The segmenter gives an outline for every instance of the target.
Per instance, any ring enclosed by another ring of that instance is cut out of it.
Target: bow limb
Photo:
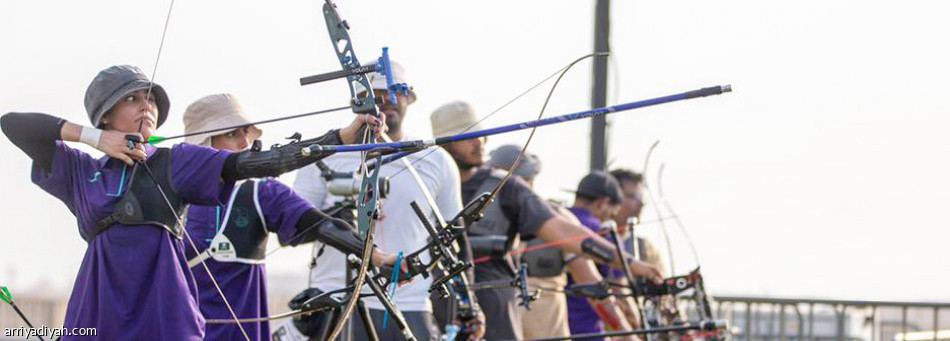
[[[632,297],[640,319],[640,326],[646,326],[646,319],[640,306],[639,302],[640,292],[636,286],[634,277],[628,265],[632,259],[627,258],[627,254],[624,250],[620,235],[618,229],[617,223],[612,221],[608,221],[613,223],[608,226],[614,246],[617,248],[618,254],[622,259],[622,268],[624,276],[627,282],[627,288],[631,291]]]
[[[664,209],[671,215],[672,219],[684,235],[689,245],[695,261],[698,267],[700,265],[699,256],[692,239],[672,207],[666,199],[664,195],[663,186],[663,176],[665,168],[665,163],[663,163],[659,166],[657,178],[657,200],[662,203]]]
[[[669,264],[670,275],[676,275],[673,256],[672,246],[669,234],[669,230],[662,218],[662,212],[660,206],[659,201],[654,194],[647,180],[647,175],[649,163],[654,152],[660,141],[656,140],[649,149],[644,160],[643,173],[643,179],[642,183],[648,197],[653,204],[654,210],[659,218],[659,221],[667,249]]]
[[[709,301],[709,296],[705,289],[703,279],[699,271],[700,265],[699,256],[692,239],[684,226],[669,203],[665,198],[663,190],[663,176],[665,168],[665,162],[659,168],[657,178],[658,194],[658,198],[662,203],[664,207],[673,217],[674,221],[684,235],[690,247],[695,261],[697,265],[696,273],[698,277],[696,291],[694,295],[700,308],[700,312],[707,318],[712,318],[712,310]]]
[[[360,258],[359,268],[354,281],[354,287],[347,302],[340,318],[327,340],[334,340],[339,336],[355,308],[369,268],[371,256],[373,251],[372,242],[375,229],[375,220],[377,216],[379,195],[378,186],[379,167],[369,171],[367,165],[368,159],[375,158],[377,162],[381,162],[382,156],[378,153],[363,152],[361,159],[361,169],[364,175],[361,185],[357,203],[357,221],[359,232],[365,238],[363,253]],[[322,8],[331,43],[343,70],[354,70],[361,67],[353,49],[348,30],[349,26],[340,16],[331,0],[327,0]],[[371,85],[367,77],[361,73],[356,73],[346,76],[351,96],[350,104],[355,114],[368,114],[378,117],[378,113]],[[376,137],[373,129],[365,129],[363,143],[374,142]],[[358,85],[365,89],[366,97],[357,96]],[[407,339],[413,339],[410,331]],[[392,71],[384,70],[387,74]]]

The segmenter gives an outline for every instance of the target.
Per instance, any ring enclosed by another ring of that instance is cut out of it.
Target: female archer
[[[209,276],[198,268],[205,261],[238,317],[252,318],[254,322],[241,323],[252,340],[270,340],[270,329],[266,320],[268,313],[264,261],[268,236],[273,231],[282,245],[296,245],[318,240],[345,253],[361,255],[363,243],[353,227],[342,220],[328,216],[313,207],[309,202],[295,194],[289,187],[272,178],[253,178],[237,182],[228,201],[214,206],[190,206],[187,213],[186,230],[194,237],[199,253],[187,248],[186,253],[198,284],[200,310],[207,319],[228,320],[229,312]],[[254,126],[235,97],[229,94],[216,94],[203,97],[190,105],[183,116],[187,143],[234,152],[247,151],[253,142],[261,136],[262,131]],[[209,324],[206,328],[205,341],[243,339],[241,330],[232,324]],[[389,256],[377,250],[372,261],[377,264],[386,262]],[[213,133],[197,134],[203,131],[216,130],[224,127],[234,127]],[[354,128],[358,128],[363,122],[356,120]]]
[[[139,68],[131,66],[113,66],[100,72],[87,88],[84,103],[92,127],[81,126],[50,115],[34,113],[9,113],[0,117],[1,130],[33,160],[31,179],[34,183],[63,202],[76,218],[80,234],[88,244],[67,308],[64,328],[95,327],[100,340],[203,340],[205,322],[198,308],[196,284],[184,252],[191,247],[179,218],[187,204],[216,205],[227,201],[236,181],[254,177],[276,176],[318,160],[326,155],[303,156],[297,143],[264,152],[231,152],[183,143],[165,149],[142,144],[167,119],[170,102],[164,89],[151,81]],[[355,141],[358,130],[363,123],[377,123],[374,117],[363,115],[348,127],[331,132],[310,142],[332,144]],[[83,142],[103,152],[107,155],[97,159],[68,145],[64,142]],[[64,336],[63,340],[74,340],[74,336]]]

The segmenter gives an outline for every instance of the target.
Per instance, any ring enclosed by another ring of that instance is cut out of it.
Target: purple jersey
[[[567,295],[569,323],[571,334],[594,333],[599,333],[604,331],[604,324],[586,298]],[[595,232],[600,231],[601,220],[597,218],[589,211],[582,208],[573,207],[569,209],[578,219],[584,226]],[[611,269],[605,265],[598,265],[598,269],[601,274],[608,278],[612,278],[618,275],[623,276],[622,270],[617,270]],[[573,278],[568,277],[568,286],[574,284]],[[603,338],[592,338],[587,340],[601,341]]]
[[[179,240],[164,229],[154,225],[127,225],[115,224],[91,240],[87,248],[68,303],[64,326],[68,328],[96,327],[98,336],[90,338],[64,336],[63,340],[93,339],[112,340],[202,340],[204,332],[204,319],[199,312],[195,282],[184,254],[187,241]],[[100,220],[112,213],[115,205],[127,187],[133,169],[120,161],[105,156],[98,160],[83,152],[69,147],[57,140],[50,172],[34,166],[32,173],[33,182],[65,203],[76,218],[81,236],[91,235]],[[181,198],[187,203],[213,205],[227,197],[231,186],[222,182],[221,175],[224,162],[231,153],[180,143],[171,148],[169,165],[172,183]],[[157,148],[146,145],[147,156],[152,156]],[[171,208],[159,206],[145,209],[167,210]]]
[[[266,297],[266,276],[264,264],[252,264],[234,261],[221,261],[209,257],[206,263],[238,318],[256,318],[269,316]],[[299,240],[291,240],[297,231],[296,225],[301,216],[313,207],[307,201],[301,198],[285,185],[273,179],[262,179],[257,182],[258,190],[256,200],[268,231],[276,233],[281,243],[297,244]],[[188,211],[186,224],[188,233],[193,236],[200,252],[206,250],[219,230],[226,225],[225,219],[229,208],[225,205],[217,206],[191,206]],[[232,319],[231,315],[203,267],[199,263],[193,269],[199,292],[200,311],[208,319]],[[239,328],[233,324],[207,324],[205,340],[243,340],[244,338]],[[269,340],[270,332],[268,322],[242,323],[251,340]],[[194,258],[197,254],[189,247],[186,251],[188,259]],[[244,207],[249,212],[257,212],[257,207]]]

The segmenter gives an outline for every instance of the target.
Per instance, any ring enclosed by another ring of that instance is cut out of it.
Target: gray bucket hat
[[[161,86],[150,82],[144,72],[135,66],[125,65],[116,65],[100,71],[90,84],[85,93],[84,105],[91,123],[95,127],[100,128],[103,116],[111,110],[121,98],[134,91],[145,90],[151,86],[158,110],[157,127],[160,127],[167,118],[170,104],[167,94]]]
[[[513,145],[504,145],[490,152],[489,165],[496,168],[510,169],[521,152],[521,146]],[[533,179],[541,170],[541,161],[536,155],[526,151],[518,166],[513,173],[526,179]]]

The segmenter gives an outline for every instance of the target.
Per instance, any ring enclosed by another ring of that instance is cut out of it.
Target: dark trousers
[[[517,301],[518,294],[516,289],[512,288],[506,288],[504,289],[480,290],[476,292],[477,299],[486,317],[486,333],[483,339],[488,340],[522,339],[522,314]]]

